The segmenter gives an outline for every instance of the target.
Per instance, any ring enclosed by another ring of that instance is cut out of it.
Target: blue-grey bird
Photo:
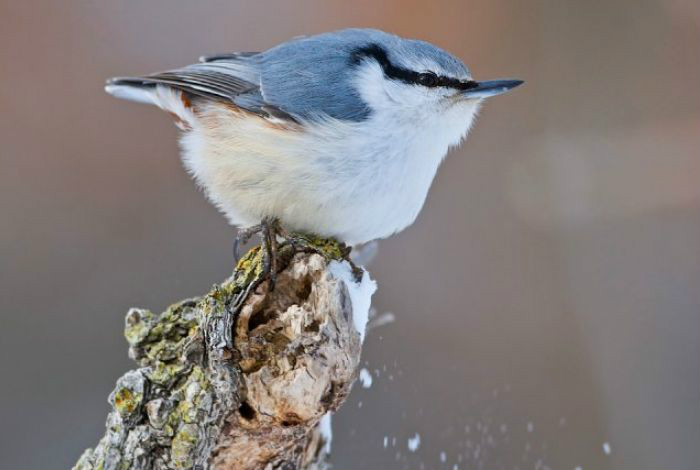
[[[183,132],[181,139],[183,165],[232,224],[244,228],[258,224],[262,219],[278,219],[285,229],[335,238],[350,245],[387,237],[409,226],[421,210],[438,167],[449,149],[463,141],[484,98],[503,93],[523,83],[519,80],[474,81],[465,63],[434,45],[370,29],[351,29],[294,39],[262,52],[231,53],[201,58],[201,62],[178,69],[140,77],[111,79],[106,86],[107,92],[120,98],[156,105],[173,115]]]

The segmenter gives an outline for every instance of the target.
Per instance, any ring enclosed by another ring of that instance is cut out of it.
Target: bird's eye
[[[427,72],[423,73],[419,73],[416,79],[417,83],[423,86],[429,87],[433,87],[437,86],[438,82],[438,77],[435,73],[431,72]]]

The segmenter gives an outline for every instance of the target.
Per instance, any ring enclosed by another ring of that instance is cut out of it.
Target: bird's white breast
[[[272,124],[258,117],[213,104],[201,111],[197,124],[182,138],[183,158],[186,166],[211,199],[227,216],[233,224],[245,226],[257,223],[265,216],[276,216],[288,228],[337,238],[351,245],[386,237],[401,230],[413,222],[422,207],[437,169],[450,146],[458,143],[470,126],[475,110],[458,105],[445,109],[443,114],[415,113],[410,116],[385,111],[375,112],[370,119],[357,123],[331,120],[298,128]]]

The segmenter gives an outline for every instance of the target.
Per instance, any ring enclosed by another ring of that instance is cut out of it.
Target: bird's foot
[[[269,289],[273,291],[280,266],[280,258],[279,256],[283,243],[279,243],[278,236],[284,239],[287,233],[281,226],[278,219],[265,217],[261,223],[244,229],[239,230],[238,234],[234,242],[233,251],[234,257],[238,262],[241,258],[240,253],[241,246],[248,242],[253,235],[259,234],[261,241],[261,247],[263,251],[262,269],[260,276],[262,279],[269,278],[270,284]]]
[[[270,278],[270,290],[273,290],[276,283],[277,273],[284,268],[284,260],[289,260],[296,252],[309,252],[318,253],[328,260],[335,259],[348,261],[358,282],[361,278],[363,271],[353,263],[349,256],[352,248],[332,238],[324,238],[310,234],[289,232],[282,227],[278,219],[274,218],[265,218],[260,224],[240,230],[235,240],[233,249],[235,259],[240,260],[240,247],[246,243],[254,234],[259,234],[261,239],[262,259],[262,269],[260,273],[261,279]]]

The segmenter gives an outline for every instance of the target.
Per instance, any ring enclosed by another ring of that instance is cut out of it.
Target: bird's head
[[[349,65],[354,76],[353,83],[357,92],[373,112],[387,113],[397,119],[405,119],[420,125],[424,119],[440,124],[459,120],[468,128],[483,98],[501,94],[523,83],[513,79],[485,81],[475,81],[462,61],[443,50],[424,41],[404,39],[387,35],[384,41],[373,42],[351,50]]]

